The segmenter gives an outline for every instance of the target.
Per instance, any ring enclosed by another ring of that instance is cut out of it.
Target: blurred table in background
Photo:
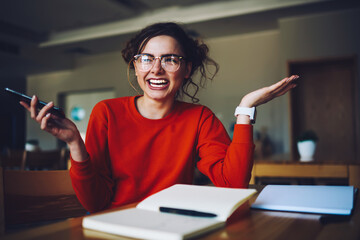
[[[296,184],[307,184],[330,185],[352,185],[358,188],[360,187],[360,165],[336,163],[299,162],[289,161],[261,160],[257,159],[254,163],[250,184],[269,184],[273,183]]]

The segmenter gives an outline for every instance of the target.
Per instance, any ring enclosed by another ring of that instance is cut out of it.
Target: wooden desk
[[[331,179],[346,179],[349,185],[352,185],[360,189],[360,165],[343,164],[335,163],[305,163],[285,161],[268,161],[265,160],[261,161],[255,161],[254,164],[250,184],[256,184],[255,178],[260,177],[288,178],[298,178]]]
[[[234,213],[227,222],[226,227],[196,239],[208,240],[245,239],[249,240],[256,239],[264,239],[269,240],[274,239],[278,240],[299,239],[316,239],[320,240],[339,239],[356,239],[360,239],[360,197],[357,197],[354,212],[350,219],[346,221],[340,221],[332,223],[322,224],[320,220],[321,215],[270,211],[254,210],[249,210],[249,204],[255,200],[256,196]],[[52,240],[65,240],[63,239],[78,240],[111,239],[129,239],[125,238],[81,228],[82,218],[74,218],[61,222],[28,230],[11,235],[3,236],[3,240],[7,240],[14,239],[19,240],[23,239]],[[131,204],[129,207],[135,206]]]

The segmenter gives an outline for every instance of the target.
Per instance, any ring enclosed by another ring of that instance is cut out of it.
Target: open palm
[[[275,98],[283,95],[293,88],[296,87],[296,80],[300,77],[296,75],[292,75],[291,77],[285,78],[278,82],[270,86],[259,89],[249,93],[243,97],[242,102],[241,100],[240,106],[247,107],[255,107],[265,103]]]

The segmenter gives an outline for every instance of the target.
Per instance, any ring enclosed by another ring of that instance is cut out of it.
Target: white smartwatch
[[[250,119],[251,123],[254,124],[256,119],[256,108],[254,107],[251,108],[243,107],[238,106],[235,111],[235,117],[238,117],[236,116],[240,114],[247,115],[251,118]]]

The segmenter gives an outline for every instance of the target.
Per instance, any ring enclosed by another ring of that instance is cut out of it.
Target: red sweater
[[[139,201],[150,195],[174,184],[181,183],[189,184],[193,182],[195,164],[203,174],[207,175],[216,186],[246,188],[250,179],[254,146],[252,139],[252,125],[235,125],[234,134],[232,143],[222,124],[210,110],[204,106],[177,101],[172,112],[163,119],[153,120],[142,117],[137,110],[135,104],[135,97],[123,97],[99,102],[94,108],[90,116],[85,143],[89,158],[84,162],[79,163],[72,160],[72,165],[70,173],[74,189],[82,205],[88,210],[93,212],[134,202]]]

